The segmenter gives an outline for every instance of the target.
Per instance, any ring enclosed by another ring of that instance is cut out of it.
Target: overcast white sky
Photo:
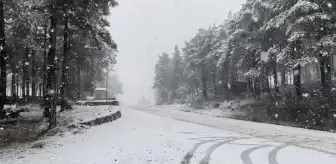
[[[111,33],[118,46],[119,50],[116,68],[120,79],[123,84],[124,95],[118,97],[122,103],[129,104],[137,103],[140,97],[144,96],[152,100],[154,99],[154,93],[152,89],[154,74],[154,67],[159,55],[163,52],[171,53],[175,45],[178,44],[180,48],[184,46],[184,43],[195,35],[198,29],[207,27],[215,23],[218,24],[222,23],[230,11],[234,12],[238,11],[246,0],[117,0],[119,4],[118,8],[113,8],[109,20],[111,23]]]

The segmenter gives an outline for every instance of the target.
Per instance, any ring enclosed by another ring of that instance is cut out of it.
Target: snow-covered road
[[[46,146],[41,149],[35,149],[9,150],[0,152],[0,163],[11,164],[9,163],[22,164],[30,163],[83,164],[144,164],[148,163],[159,164],[227,164],[295,164],[299,163],[306,164],[332,164],[336,163],[336,156],[332,151],[311,149],[295,146],[290,141],[296,142],[295,136],[287,137],[287,142],[280,142],[271,138],[258,137],[254,135],[246,135],[240,131],[226,130],[225,129],[199,125],[204,123],[195,124],[197,120],[193,124],[189,119],[201,119],[204,117],[195,116],[189,112],[188,122],[179,121],[176,115],[184,115],[180,113],[173,115],[146,107],[137,107],[142,110],[136,110],[129,108],[122,108],[122,117],[114,122],[91,128],[85,131],[81,134],[69,134],[65,136],[55,136],[45,140]],[[306,141],[300,135],[300,141],[304,142],[311,142],[308,135]],[[255,127],[251,127],[252,131],[257,133]],[[280,138],[286,138],[282,132]],[[214,117],[213,120],[207,120],[213,122],[217,121]],[[334,144],[327,140],[324,143]],[[329,145],[331,148],[336,146],[336,145]],[[260,134],[265,136],[264,131]],[[235,123],[231,122],[230,126]],[[240,124],[235,127],[239,128]],[[278,131],[275,127],[274,131]]]

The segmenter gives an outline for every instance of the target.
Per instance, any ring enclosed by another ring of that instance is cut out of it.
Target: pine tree
[[[169,99],[171,92],[172,72],[172,62],[169,56],[169,54],[165,53],[163,53],[163,54],[159,56],[159,58],[158,62],[155,67],[155,73],[154,84],[153,88],[157,90],[158,94],[157,98],[157,102],[158,104],[162,104],[169,103],[170,100]]]
[[[182,81],[183,74],[182,59],[180,51],[177,45],[176,44],[174,51],[172,59],[173,73],[171,90],[172,94],[172,99],[178,99],[180,98],[180,94],[178,90],[181,85]]]

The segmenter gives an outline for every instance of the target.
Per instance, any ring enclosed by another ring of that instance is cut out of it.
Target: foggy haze
[[[154,67],[159,55],[163,52],[172,53],[176,43],[181,49],[185,42],[195,35],[198,29],[207,27],[214,24],[218,24],[222,23],[230,11],[235,12],[240,9],[245,0],[238,0],[234,1],[230,0],[140,0],[120,0],[118,8],[113,8],[109,20],[111,24],[110,31],[114,39],[118,44],[118,55],[116,68],[118,76],[123,84],[123,90],[124,94],[119,96],[121,103],[130,105],[138,103],[139,99],[143,96],[153,102],[154,100],[154,92],[152,88],[153,84],[154,71]]]
[[[336,0],[11,0],[0,0],[0,163],[30,164],[43,163],[66,164],[78,163],[121,164],[144,164],[148,163],[169,164],[219,164],[224,163],[243,164],[336,164]]]

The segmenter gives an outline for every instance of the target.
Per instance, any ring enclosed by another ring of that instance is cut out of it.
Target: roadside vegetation
[[[237,109],[248,112],[246,117],[251,117],[252,114],[263,118],[256,117],[251,120],[263,122],[272,122],[295,125],[302,127],[325,130],[336,129],[335,90],[335,75],[336,65],[335,61],[336,39],[336,19],[335,14],[336,2],[332,0],[248,0],[239,12],[229,14],[221,25],[212,25],[207,28],[200,29],[195,36],[185,43],[181,49],[176,46],[172,54],[164,53],[160,56],[155,69],[154,87],[156,91],[156,104],[170,104],[177,103],[188,104],[197,108],[218,108],[222,102],[237,101],[253,98],[252,102]],[[209,102],[216,102],[209,107]]]
[[[53,129],[58,125],[60,112],[71,109],[74,101],[84,99],[88,96],[93,96],[95,88],[113,86],[120,89],[121,85],[116,76],[108,77],[116,62],[117,46],[108,30],[110,25],[107,19],[111,9],[119,4],[114,0],[95,1],[91,0],[0,0],[0,115],[0,144],[11,140],[8,134],[12,136],[21,135],[27,139],[30,132],[35,131],[41,131],[41,126],[46,130]],[[44,117],[46,121],[42,122]]]

